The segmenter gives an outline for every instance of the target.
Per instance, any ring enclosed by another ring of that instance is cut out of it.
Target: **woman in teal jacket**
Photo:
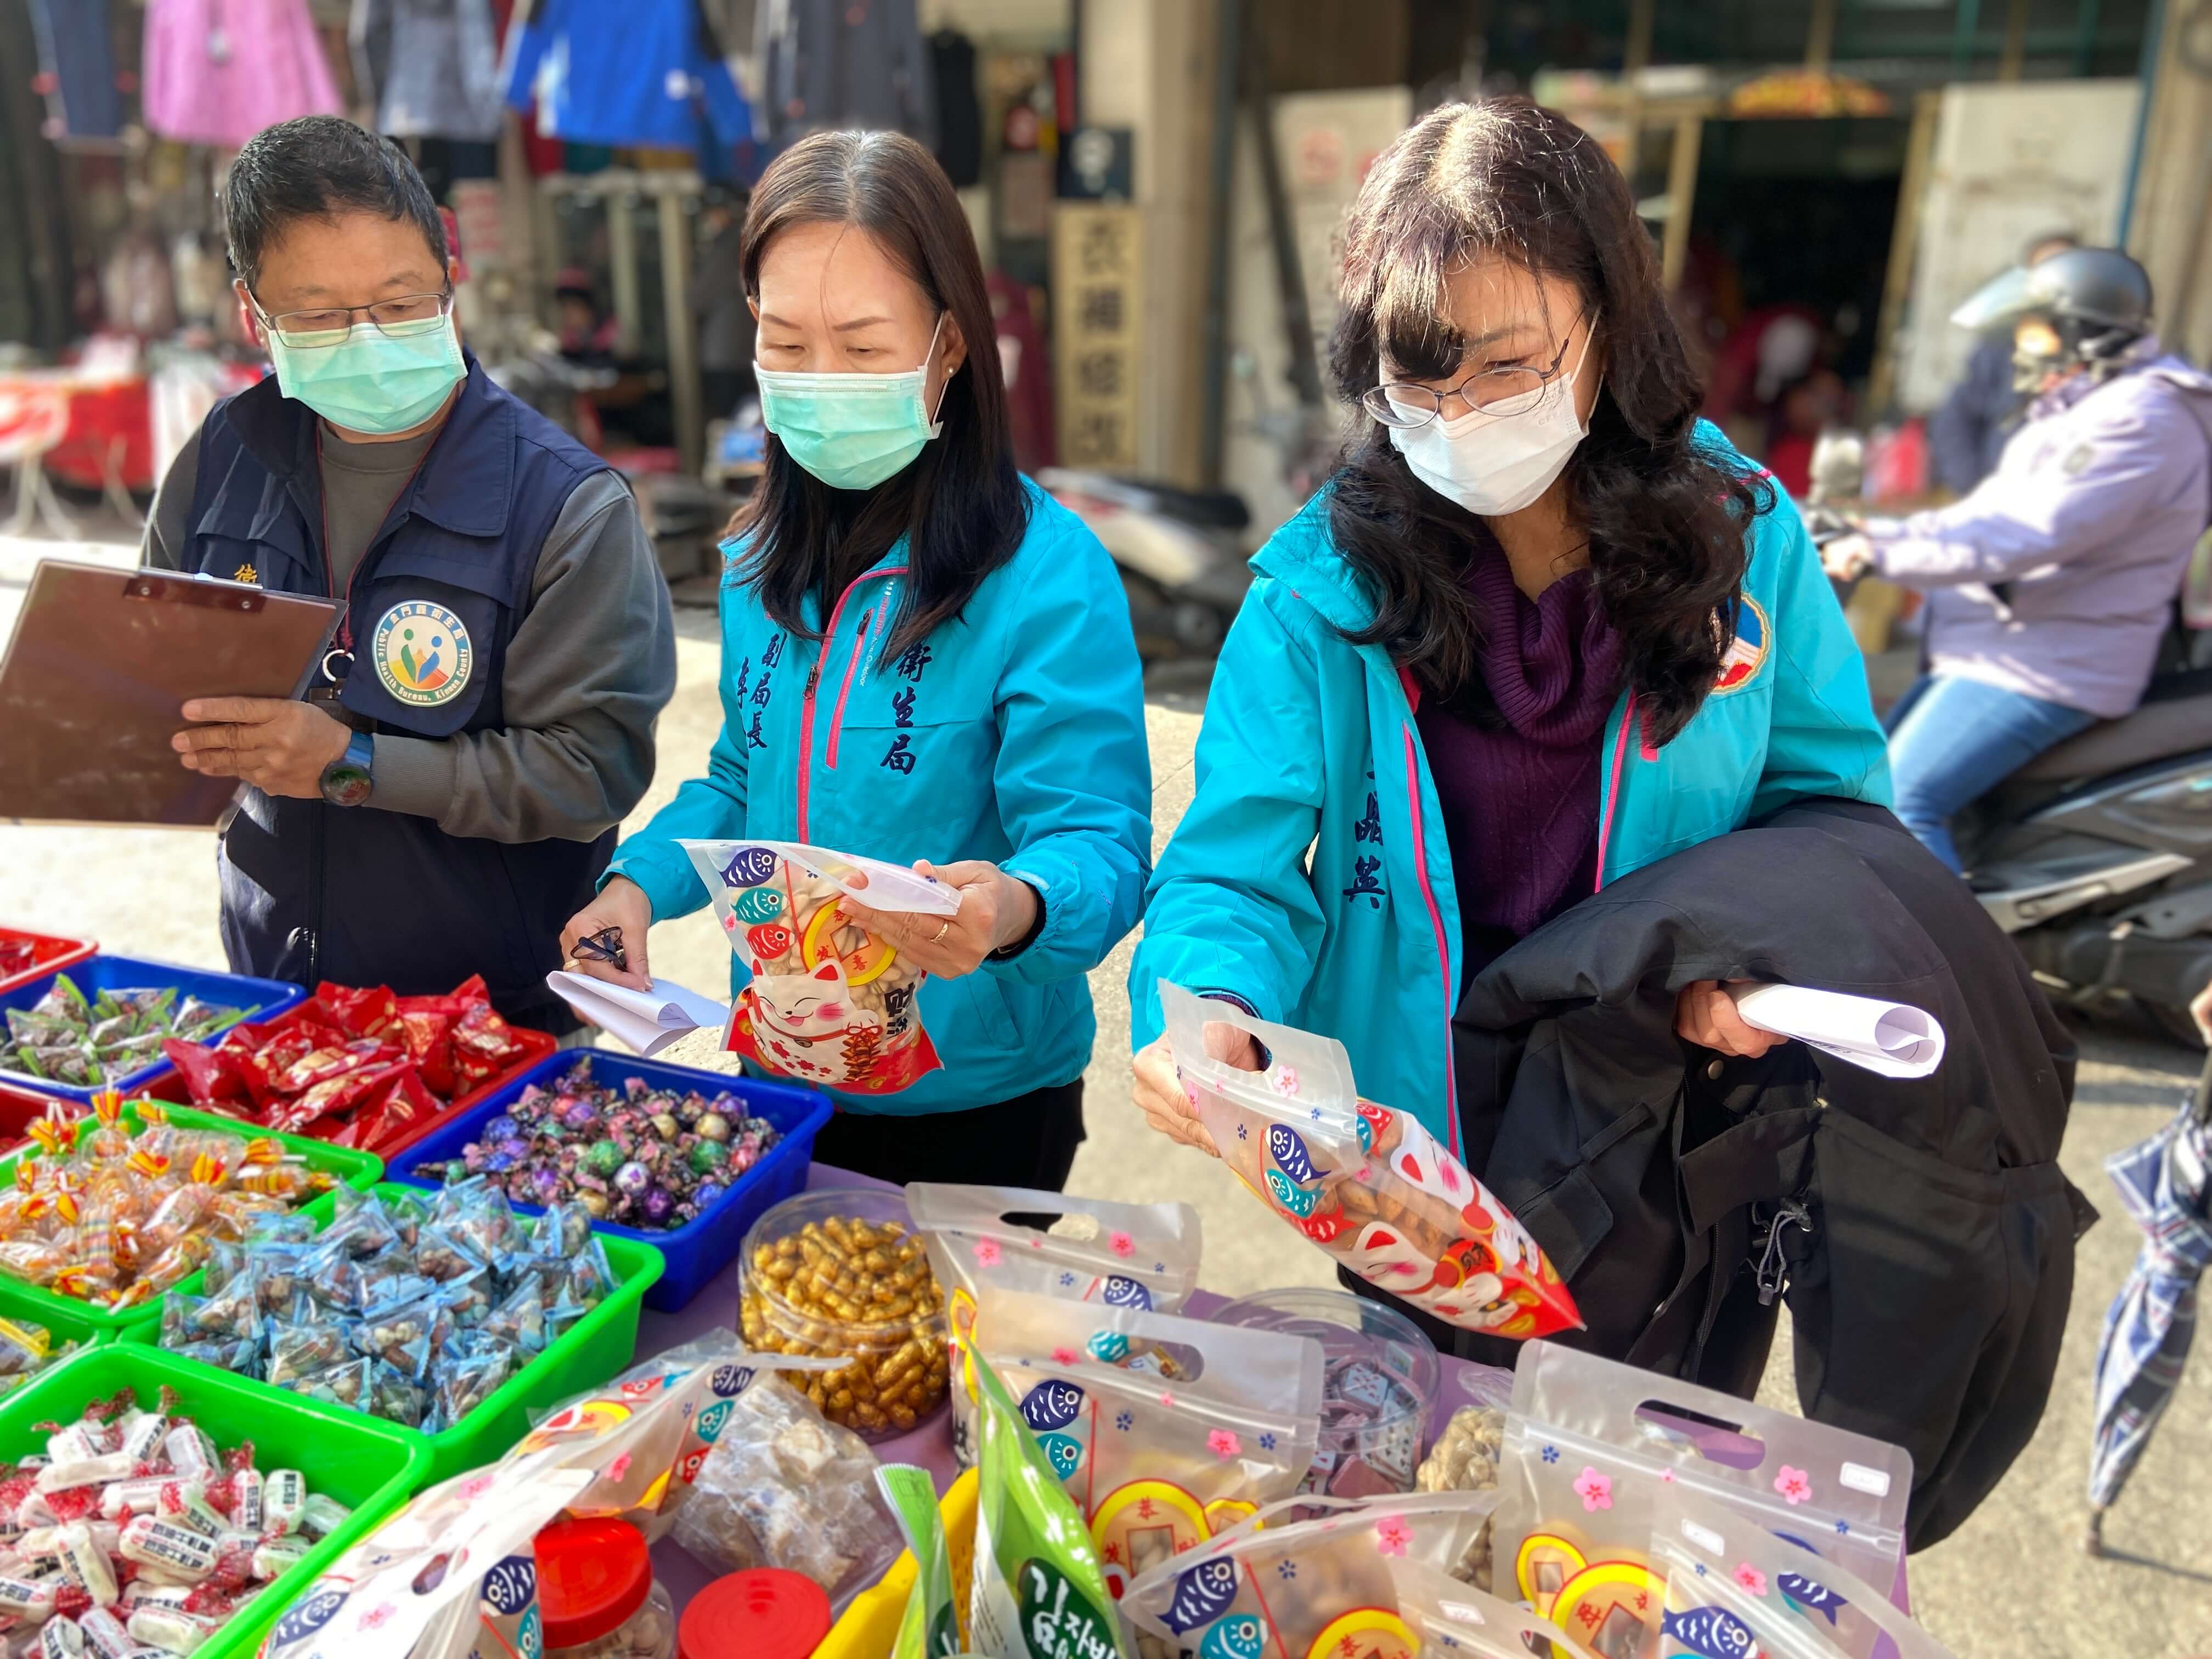
[[[1258,553],[1255,581],[1218,663],[1196,753],[1196,793],[1155,874],[1131,979],[1139,1106],[1170,1137],[1205,1146],[1159,1036],[1162,979],[1344,1042],[1362,1093],[1414,1115],[1457,1152],[1449,1018],[1464,982],[1504,948],[1605,882],[1807,794],[1887,800],[1887,770],[1861,660],[1797,515],[1780,490],[1696,417],[1699,390],[1667,309],[1650,247],[1619,169],[1578,128],[1522,100],[1439,108],[1404,135],[1371,168],[1349,222],[1333,370],[1367,417],[1331,483]],[[1775,1039],[1744,1024],[1719,986],[1687,992],[1677,1012],[1683,1036],[1729,1053],[1757,1054]],[[1215,1024],[1221,1057],[1255,1062],[1244,1040]]]
[[[898,1180],[952,1180],[1060,1188],[1082,1136],[1081,1080],[1096,1030],[1085,976],[1135,923],[1148,868],[1150,788],[1139,663],[1115,567],[1088,529],[1015,471],[989,302],[976,249],[948,182],[926,149],[898,134],[824,133],[803,139],[774,163],[755,192],[743,234],[742,276],[759,325],[757,368],[770,438],[767,471],[732,544],[721,598],[723,726],[707,769],[617,852],[598,900],[569,922],[563,947],[608,927],[620,928],[629,970],[571,963],[637,987],[647,983],[646,927],[708,902],[678,839],[760,838],[807,842],[930,870],[961,894],[950,921],[853,909],[854,919],[929,975],[917,994],[921,1021],[944,1065],[898,1093],[846,1097],[816,1149],[824,1161]]]

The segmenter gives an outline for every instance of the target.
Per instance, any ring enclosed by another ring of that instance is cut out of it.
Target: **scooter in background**
[[[1951,830],[1978,897],[2055,1000],[2089,1011],[2131,997],[2158,1025],[2192,1048],[2203,1045],[2186,1006],[2212,979],[2212,532],[2198,545],[2144,700],[2131,714],[2097,725],[2032,759],[1954,817]],[[1857,489],[1836,469],[1806,516],[1816,543],[1852,528],[1834,503]]]
[[[1227,491],[1192,491],[1159,483],[1070,469],[1044,467],[1037,473],[1037,483],[1085,520],[1115,561],[1128,600],[1140,654],[1146,663],[1180,658],[1210,658],[1216,653],[1251,581],[1240,535],[1249,525],[1249,512],[1241,495]]]

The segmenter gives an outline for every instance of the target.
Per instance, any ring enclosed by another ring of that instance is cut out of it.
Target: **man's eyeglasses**
[[[1403,429],[1422,427],[1440,416],[1444,398],[1457,394],[1468,408],[1490,416],[1509,416],[1526,412],[1537,405],[1559,373],[1572,337],[1571,328],[1548,367],[1541,368],[1522,366],[1480,371],[1444,392],[1413,382],[1389,382],[1368,389],[1360,398],[1364,409],[1381,424]]]
[[[450,289],[440,294],[402,296],[362,307],[292,311],[271,316],[262,311],[257,300],[254,307],[263,326],[295,350],[333,347],[346,341],[356,317],[363,317],[381,333],[395,338],[425,333],[440,326],[453,309],[453,295]]]

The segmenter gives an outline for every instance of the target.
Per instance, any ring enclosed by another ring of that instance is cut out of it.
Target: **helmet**
[[[2101,373],[2112,373],[2123,353],[2151,329],[2151,283],[2142,266],[2119,249],[2083,247],[2060,252],[2033,266],[2013,268],[1985,284],[1951,314],[1954,324],[1978,331],[2039,319],[2050,327],[2033,349],[2024,340],[2014,356],[2016,389],[2034,390],[2051,372],[2064,374],[2086,365]]]

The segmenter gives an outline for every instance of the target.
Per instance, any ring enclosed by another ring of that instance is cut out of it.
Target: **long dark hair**
[[[1654,252],[1620,171],[1594,140],[1564,118],[1520,98],[1439,106],[1399,137],[1370,168],[1349,219],[1331,368],[1343,395],[1352,401],[1377,384],[1384,353],[1401,374],[1426,380],[1451,374],[1465,342],[1442,316],[1447,274],[1466,258],[1492,252],[1571,285],[1602,334],[1605,374],[1589,423],[1565,472],[1571,517],[1587,533],[1599,602],[1622,640],[1650,739],[1663,744],[1682,729],[1715,680],[1744,568],[1750,520],[1777,499],[1760,479],[1743,477],[1692,441],[1703,392],[1665,301]],[[1369,588],[1377,612],[1358,641],[1382,644],[1429,690],[1483,718],[1496,718],[1476,660],[1482,620],[1463,576],[1480,529],[1468,512],[1416,481],[1380,422],[1364,418],[1334,476],[1328,511],[1335,545]]]
[[[770,434],[763,479],[732,522],[729,534],[749,538],[737,559],[736,577],[755,587],[769,616],[803,637],[820,637],[804,620],[804,600],[813,594],[825,616],[836,594],[906,535],[911,569],[884,654],[896,655],[961,611],[986,576],[1014,556],[1027,530],[1030,504],[1014,461],[994,320],[977,248],[948,178],[923,146],[896,132],[829,131],[805,137],[770,165],[754,192],[740,239],[742,283],[757,302],[763,255],[779,234],[805,223],[842,223],[867,233],[958,328],[967,348],[962,368],[947,380],[936,416],[944,429],[901,474],[867,492],[836,491],[804,471]]]

